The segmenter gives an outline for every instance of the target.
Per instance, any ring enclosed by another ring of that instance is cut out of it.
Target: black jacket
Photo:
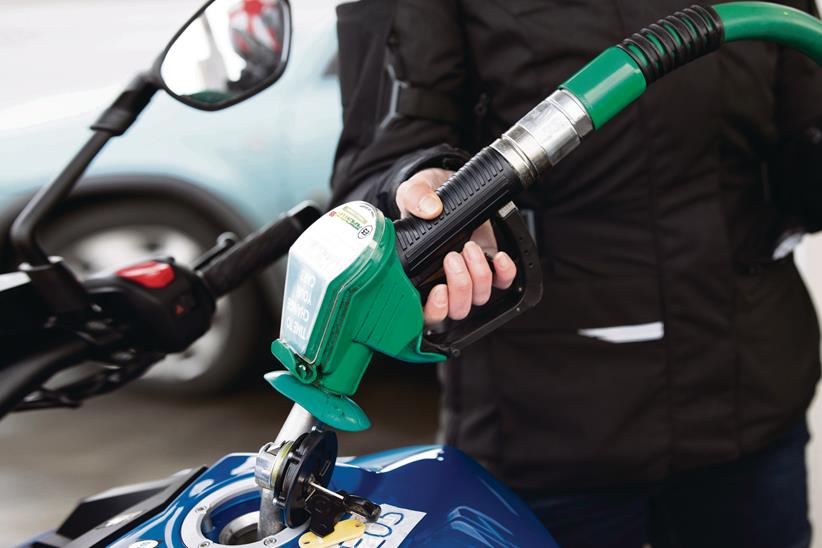
[[[596,133],[541,180],[521,202],[536,211],[545,289],[541,305],[466,351],[464,357],[442,369],[445,382],[444,421],[446,440],[472,455],[516,488],[579,489],[658,479],[680,470],[730,460],[761,448],[803,416],[819,377],[819,334],[814,310],[790,254],[777,260],[772,255],[785,231],[817,226],[822,216],[793,210],[779,201],[808,205],[779,170],[768,176],[767,158],[822,117],[822,70],[800,54],[765,43],[736,43],[662,78],[636,103]],[[642,27],[685,6],[678,0],[580,0],[364,0],[339,8],[341,83],[345,120],[332,182],[337,201],[364,196],[394,216],[393,189],[412,172],[430,165],[452,165],[494,139],[592,57]],[[388,63],[398,79],[426,98],[403,104],[390,100],[394,87],[383,71]],[[811,0],[796,0],[793,5],[810,10]]]

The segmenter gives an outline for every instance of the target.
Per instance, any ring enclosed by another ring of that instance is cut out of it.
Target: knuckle
[[[396,196],[396,200],[398,204],[404,204],[409,202],[409,191],[408,187],[403,187],[402,185],[397,189]]]
[[[490,286],[493,276],[491,271],[487,264],[484,264],[475,272],[473,277],[475,282],[479,286]]]
[[[455,277],[449,284],[452,290],[462,294],[463,293],[472,291],[472,283],[470,278],[466,275],[460,275]]]

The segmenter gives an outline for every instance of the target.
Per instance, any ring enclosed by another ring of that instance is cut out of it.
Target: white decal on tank
[[[360,538],[342,543],[340,546],[350,548],[396,548],[400,546],[419,522],[425,517],[426,513],[394,506],[382,503],[380,516],[377,522],[367,524],[365,532]]]

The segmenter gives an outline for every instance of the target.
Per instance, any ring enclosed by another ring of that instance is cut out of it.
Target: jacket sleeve
[[[411,174],[427,167],[458,168],[468,157],[460,148],[466,118],[462,108],[466,101],[464,42],[456,0],[362,0],[337,7],[341,93],[343,108],[343,129],[337,148],[331,184],[333,193],[332,204],[359,198],[373,203],[392,218],[399,216],[394,200],[395,188]],[[457,106],[455,116],[429,116],[423,110],[418,114],[392,113],[396,108],[396,95],[401,88],[420,90]]]
[[[769,176],[772,196],[776,204],[784,213],[804,230],[817,231],[822,230],[822,67],[806,56],[790,48],[780,48],[776,94],[777,101],[776,116],[779,139],[775,153],[769,164]],[[819,16],[816,6],[812,0],[792,1],[795,7]]]

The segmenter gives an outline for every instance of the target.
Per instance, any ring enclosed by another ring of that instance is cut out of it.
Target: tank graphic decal
[[[368,524],[365,533],[361,537],[341,544],[340,546],[350,548],[398,548],[419,522],[426,516],[425,512],[416,511],[387,504],[381,504],[382,512],[377,522]]]

